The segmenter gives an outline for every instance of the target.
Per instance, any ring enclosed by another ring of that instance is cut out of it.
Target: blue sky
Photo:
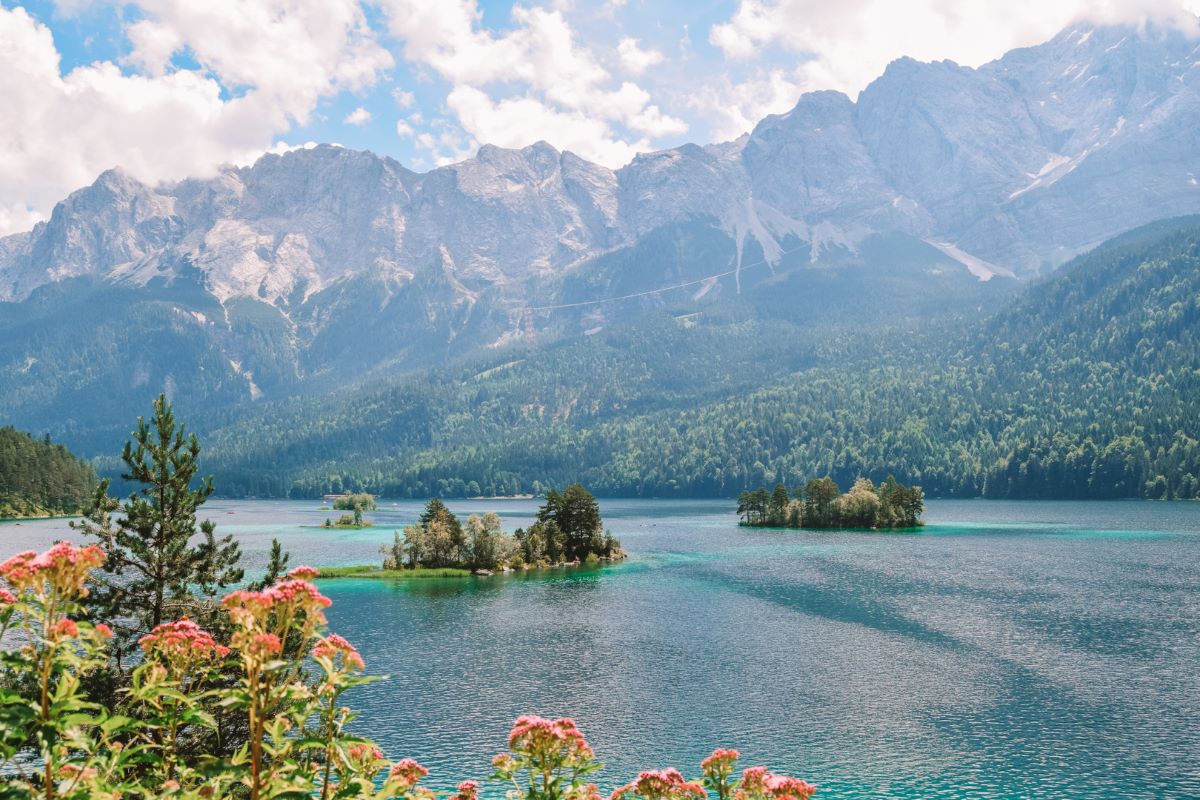
[[[1182,0],[844,0],[528,0],[114,0],[0,0],[0,103],[8,112],[0,133],[0,235],[27,229],[67,194],[115,165],[148,183],[214,175],[222,163],[247,164],[264,153],[320,141],[373,150],[421,171],[470,156],[483,142],[518,148],[540,139],[616,169],[645,150],[737,138],[766,114],[786,112],[805,90],[836,89],[854,96],[892,60],[903,55],[978,65],[1014,47],[1042,42],[1075,21],[1120,22],[1180,14]]]

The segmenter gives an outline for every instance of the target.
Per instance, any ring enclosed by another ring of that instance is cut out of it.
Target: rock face
[[[484,146],[473,159],[418,175],[389,158],[327,146],[264,157],[250,168],[229,168],[214,179],[148,188],[114,169],[60,203],[50,220],[26,234],[0,239],[0,300],[22,300],[40,284],[87,274],[140,284],[194,263],[219,301],[246,296],[286,309],[350,277],[366,275],[387,285],[401,285],[426,269],[443,270],[465,298],[491,288],[517,303],[532,281],[562,272],[596,255],[631,245],[657,227],[708,218],[742,247],[754,242],[773,261],[789,236],[810,243],[814,262],[831,242],[849,250],[871,235],[897,231],[929,241],[962,261],[1022,275],[1043,270],[1123,229],[1158,218],[1200,210],[1200,44],[1173,30],[1080,26],[1036,47],[1017,50],[979,69],[900,58],[854,102],[838,92],[806,94],[790,113],[764,119],[751,134],[731,143],[647,153],[615,172],[540,142],[518,151]]]

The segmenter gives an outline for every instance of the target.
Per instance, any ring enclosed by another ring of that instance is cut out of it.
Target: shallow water
[[[354,695],[359,729],[377,739],[391,756],[411,755],[431,768],[438,788],[487,773],[513,718],[523,712],[574,716],[607,766],[597,781],[608,789],[644,768],[674,765],[689,771],[716,745],[739,747],[747,763],[764,763],[819,784],[819,798],[1198,798],[1200,790],[1200,503],[930,502],[927,528],[916,534],[739,530],[728,501],[601,501],[606,522],[634,557],[616,567],[487,580],[327,581],[332,628],[358,644],[371,670],[393,676]],[[262,563],[272,535],[282,539],[297,563],[346,564],[376,562],[378,546],[420,513],[419,504],[406,503],[374,513],[378,528],[333,533],[301,526],[329,517],[312,503],[212,501],[206,508],[221,532],[237,533],[252,568]],[[0,525],[0,554],[43,546],[66,529],[62,521]],[[509,529],[529,522],[534,501],[451,502],[458,514],[498,509]]]

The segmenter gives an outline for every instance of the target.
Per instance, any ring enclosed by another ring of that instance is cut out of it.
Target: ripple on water
[[[484,776],[514,717],[524,712],[575,716],[607,766],[598,780],[607,789],[649,767],[673,765],[691,769],[716,745],[737,746],[749,763],[764,763],[812,780],[823,798],[1146,799],[1200,797],[1200,504],[933,502],[930,531],[914,534],[818,533],[738,530],[728,502],[605,501],[605,519],[635,555],[632,562],[601,571],[473,581],[328,581],[333,627],[359,645],[371,669],[392,679],[356,691],[357,726],[396,756],[411,755],[431,767],[437,788],[449,788],[462,778]],[[213,503],[219,525],[241,538],[252,568],[263,560],[272,536],[282,537],[297,563],[368,563],[395,528],[415,519],[420,506],[406,503],[386,515],[389,528],[339,536],[297,527],[328,515],[297,503]],[[44,545],[54,527],[34,525],[3,542],[11,551]],[[508,528],[527,523],[535,503],[499,503]],[[456,512],[483,511],[481,504],[458,503]]]

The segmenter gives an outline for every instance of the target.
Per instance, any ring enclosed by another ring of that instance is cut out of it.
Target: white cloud
[[[447,104],[455,113],[463,126],[475,139],[500,146],[516,148],[526,146],[538,140],[551,141],[559,148],[585,154],[603,164],[627,164],[639,150],[649,148],[645,141],[629,143],[614,138],[607,124],[596,118],[577,111],[558,111],[534,98],[518,97],[497,101],[479,89],[463,85],[455,88],[447,98]]]
[[[806,57],[796,76],[804,89],[832,88],[854,94],[879,75],[890,61],[905,55],[921,60],[948,59],[974,66],[998,57],[1012,48],[1043,42],[1080,18],[1104,23],[1135,22],[1149,18],[1179,19],[1183,6],[1180,0],[1009,0],[1003,3],[992,0],[912,0],[903,3],[892,0],[843,0],[834,4],[818,0],[741,0],[729,21],[711,27],[709,40],[733,60],[758,58],[765,47],[777,46]]]
[[[415,95],[410,91],[397,88],[392,91],[391,95],[396,104],[402,108],[409,108],[415,103]]]
[[[716,140],[731,140],[751,130],[764,116],[787,112],[795,105],[803,91],[801,80],[794,71],[779,69],[757,69],[751,77],[736,83],[726,78],[714,82],[697,90],[691,101],[693,107],[707,113],[712,119],[712,133]]]
[[[127,60],[153,75],[163,75],[174,53],[182,48],[183,40],[173,28],[148,19],[142,19],[126,27],[126,33],[133,47],[132,52]]]
[[[526,145],[540,139],[610,166],[625,164],[638,148],[649,147],[646,136],[655,138],[685,132],[687,123],[662,111],[643,88],[628,81],[617,86],[591,50],[581,45],[560,10],[515,6],[512,11],[513,28],[499,35],[485,28],[476,0],[383,0],[392,33],[403,40],[406,59],[428,68],[453,85],[446,102],[467,134],[478,141],[505,141],[511,146]],[[501,130],[494,123],[502,118],[506,126]]]
[[[415,132],[413,127],[409,123],[404,120],[398,120],[396,124],[396,132],[399,137],[404,138],[412,138]]]
[[[83,65],[64,74],[50,30],[23,9],[0,6],[0,107],[11,110],[5,125],[0,126],[0,234],[26,229],[33,218],[44,218],[58,199],[92,181],[103,170],[117,165],[146,182],[210,175],[221,162],[244,162],[271,147],[277,136],[305,123],[322,97],[368,85],[393,63],[390,54],[374,41],[356,0],[214,0],[199,4],[188,0],[137,0],[141,18],[127,28],[132,50],[126,62],[143,70],[132,74],[105,60]],[[201,69],[174,69],[170,57],[185,48]]]
[[[636,39],[631,37],[624,37],[619,41],[617,51],[622,64],[627,71],[634,75],[641,75],[647,68],[664,62],[664,56],[660,51],[652,49],[642,49]]]
[[[343,119],[343,123],[346,124],[359,126],[367,124],[372,118],[372,114],[364,107],[360,106],[355,109]]]

